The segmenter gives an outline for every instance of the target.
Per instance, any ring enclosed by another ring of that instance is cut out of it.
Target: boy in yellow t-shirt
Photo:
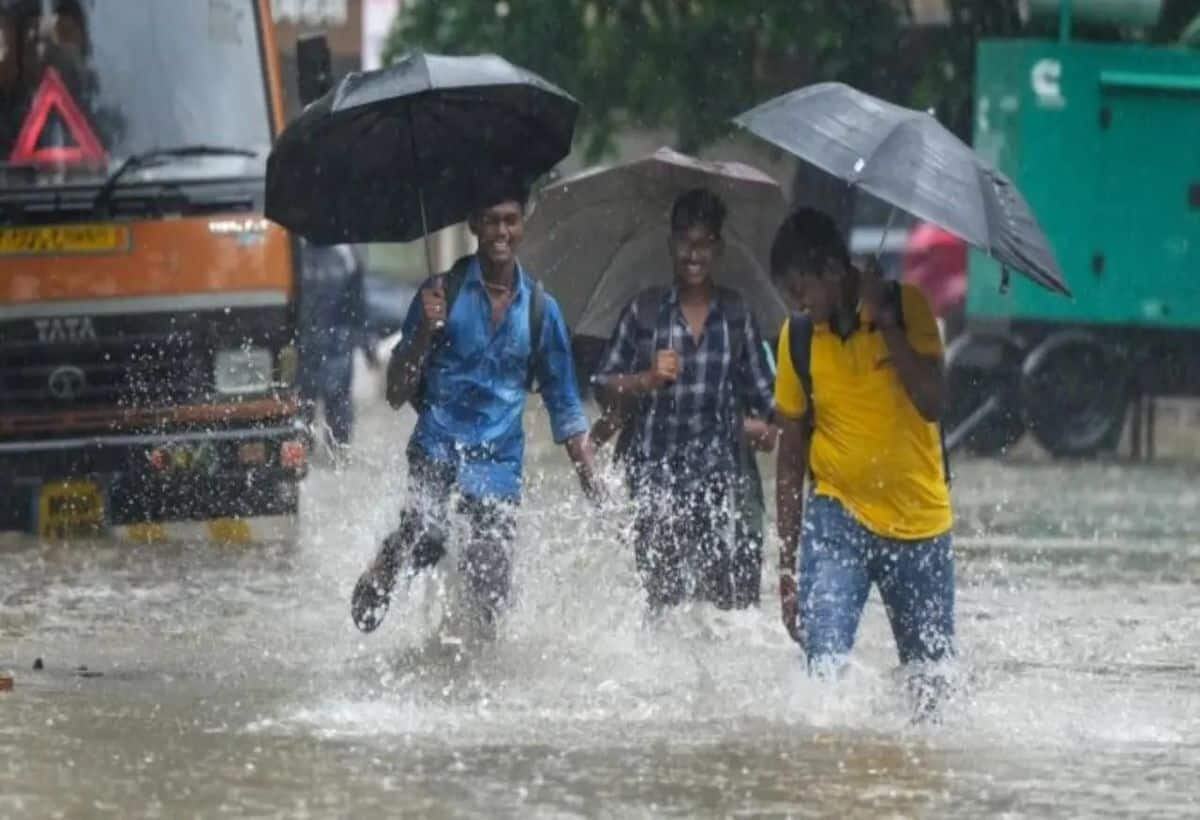
[[[784,326],[779,344],[776,407],[783,428],[777,476],[778,526],[782,541],[780,590],[784,622],[790,634],[804,647],[811,670],[836,668],[853,647],[857,626],[872,583],[879,587],[903,664],[939,660],[952,653],[954,629],[954,570],[951,537],[952,514],[938,421],[944,403],[941,338],[928,304],[919,289],[882,282],[876,270],[856,270],[833,219],[818,210],[798,209],[780,226],[771,253],[772,274],[791,303],[802,310]]]

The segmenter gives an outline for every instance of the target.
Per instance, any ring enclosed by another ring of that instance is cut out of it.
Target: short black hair
[[[479,186],[474,197],[476,205],[471,214],[472,218],[478,217],[484,211],[491,207],[507,202],[515,202],[519,204],[523,213],[527,212],[530,195],[530,185],[522,180],[501,178],[492,180]]]
[[[845,241],[834,219],[828,213],[809,207],[800,207],[788,215],[777,231],[770,252],[771,275],[775,278],[782,278],[793,270],[820,275],[824,273],[832,260],[847,268],[851,267],[850,255]]]
[[[706,188],[694,188],[679,195],[675,200],[671,210],[670,227],[672,232],[685,231],[693,227],[700,226],[707,228],[715,238],[720,238],[727,212],[724,202],[718,195]]]

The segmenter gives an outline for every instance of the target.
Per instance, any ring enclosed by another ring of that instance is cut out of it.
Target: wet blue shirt
[[[444,340],[436,340],[427,367],[425,401],[410,442],[432,459],[456,466],[460,492],[470,497],[497,496],[516,499],[520,494],[524,451],[523,416],[530,351],[530,309],[533,295],[530,281],[518,263],[517,273],[518,290],[501,323],[494,331],[491,325],[492,307],[483,286],[479,260],[474,257],[449,315]],[[589,429],[578,391],[568,331],[556,301],[546,292],[540,355],[535,379],[548,412],[555,441],[560,443]],[[423,317],[420,296],[412,300],[403,328],[404,339],[413,339]]]

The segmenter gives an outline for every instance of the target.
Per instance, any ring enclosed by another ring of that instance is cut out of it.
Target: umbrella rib
[[[1018,265],[1001,259],[993,252],[990,241],[986,254],[1003,266],[1014,268],[1045,288],[1068,297],[1074,296],[1063,281],[1046,275],[1034,265]],[[995,210],[995,205],[1000,204],[998,195],[994,197],[982,196],[989,224],[1014,224],[1006,213],[1001,213]],[[996,172],[990,167],[981,164],[976,166],[976,173],[981,179],[981,190],[994,190],[997,186],[992,175]]]
[[[906,126],[920,122],[921,115],[907,117],[897,121],[883,133],[873,146],[860,158],[864,164],[862,170],[865,170],[867,164],[871,162],[873,157],[879,154],[884,145],[890,141]],[[852,185],[857,185],[862,175],[861,170],[855,170],[853,179],[847,181]]]
[[[920,219],[941,224],[940,221],[931,217],[927,214],[909,204],[900,205],[888,199],[869,185],[862,184],[861,175],[850,184]],[[872,155],[878,154],[886,143],[895,137],[905,125],[919,125],[924,115],[918,113],[916,116],[910,117],[898,123],[880,140],[872,151]],[[988,241],[988,236],[969,236],[943,225],[939,225],[970,244],[986,248]],[[977,162],[972,165],[975,173],[975,194],[979,199],[983,210],[987,208],[987,198],[978,176],[980,166]],[[963,144],[963,150],[973,153],[969,147]],[[914,190],[917,184],[914,179],[913,184]],[[940,127],[935,119],[934,123]]]

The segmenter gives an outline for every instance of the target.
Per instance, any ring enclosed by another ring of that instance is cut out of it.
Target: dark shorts
[[[755,522],[750,476],[717,471],[694,480],[660,473],[655,479],[646,474],[631,481],[635,508],[635,557],[649,603],[652,609],[674,606],[689,598],[711,602],[722,608],[743,608],[758,603],[761,577],[762,537],[760,522]]]
[[[457,486],[454,466],[430,460],[420,449],[409,447],[409,480],[407,501],[401,512],[399,527],[385,540],[385,550],[403,565],[407,556],[412,568],[418,570],[436,565],[445,555],[452,525],[451,506]],[[511,548],[516,532],[515,514],[516,506],[513,502],[497,498],[475,498],[459,496],[455,505],[457,514],[466,527],[467,536],[460,552],[460,569],[475,600],[493,614],[507,602],[511,580]]]

